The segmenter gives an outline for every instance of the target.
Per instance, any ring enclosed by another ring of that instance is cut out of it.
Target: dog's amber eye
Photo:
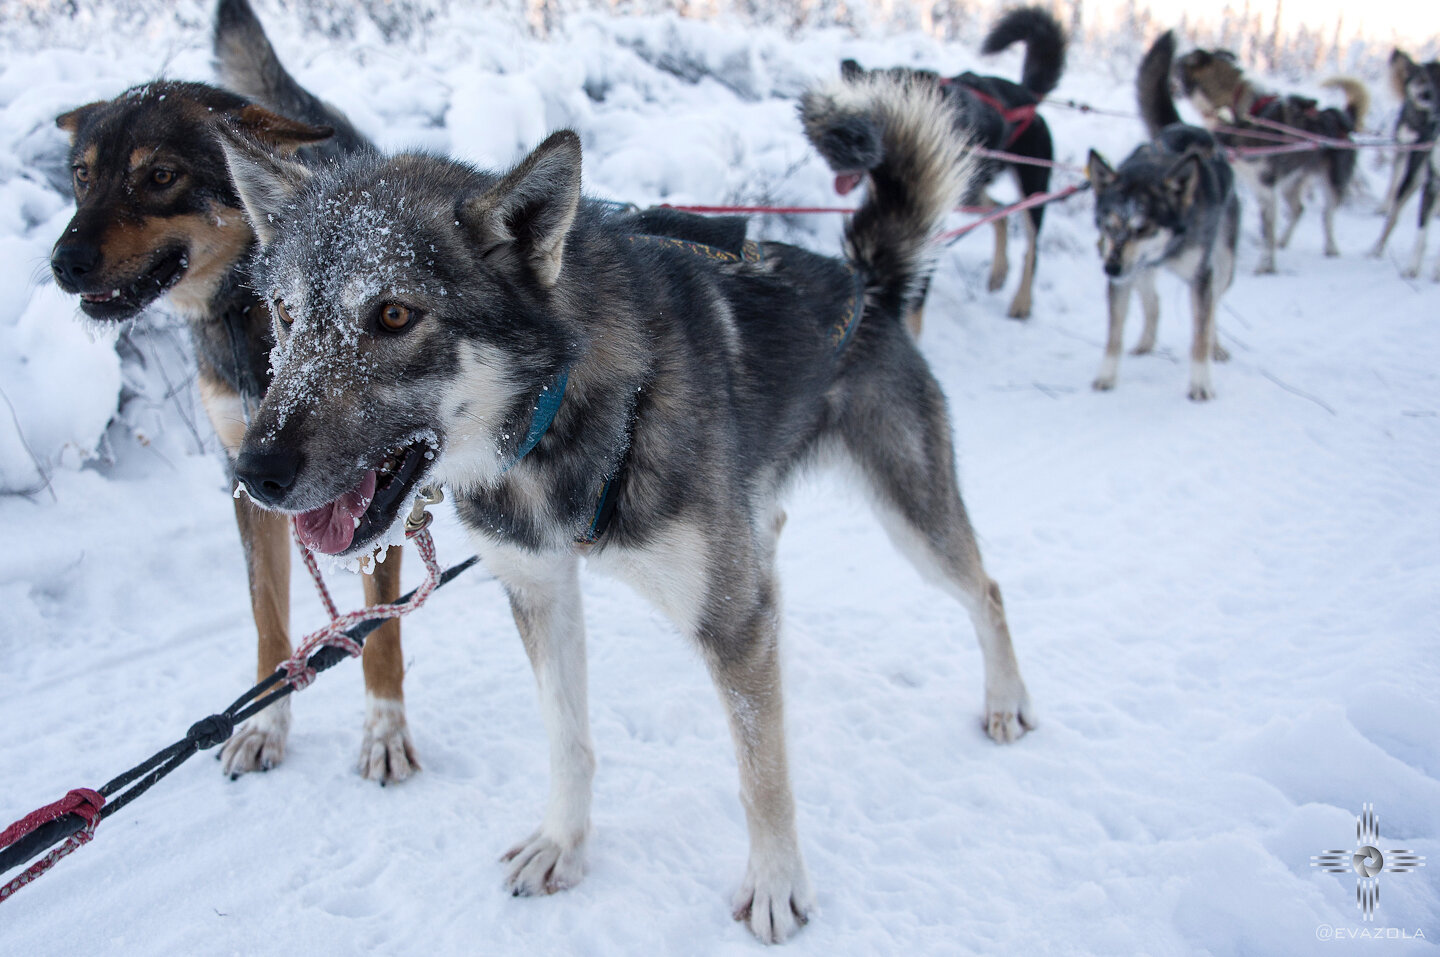
[[[379,322],[382,328],[391,332],[397,332],[403,330],[413,321],[414,313],[408,308],[402,305],[394,303],[388,303],[381,307],[379,315]]]
[[[176,178],[176,173],[170,169],[159,168],[152,171],[151,180],[156,186],[163,187],[171,185]]]
[[[79,187],[89,183],[90,175],[88,167],[81,165],[75,165],[72,170],[75,182]]]
[[[273,303],[275,312],[281,321],[287,326],[293,324],[293,319],[282,299],[276,298]]]

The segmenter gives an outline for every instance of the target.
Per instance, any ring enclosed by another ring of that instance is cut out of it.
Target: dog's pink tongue
[[[358,486],[330,503],[299,514],[296,519],[299,538],[306,547],[325,554],[335,555],[345,551],[352,543],[357,520],[363,516],[374,495],[377,482],[376,472],[372,469],[367,471]]]
[[[846,195],[855,189],[861,183],[864,173],[849,172],[836,175],[834,183],[835,191],[840,195]]]

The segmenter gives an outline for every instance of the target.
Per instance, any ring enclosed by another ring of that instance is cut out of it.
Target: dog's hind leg
[[[366,689],[366,715],[358,769],[363,777],[385,784],[404,780],[420,768],[406,721],[403,696],[404,663],[399,619],[389,619],[369,636],[363,648],[362,663]],[[383,562],[376,564],[372,572],[362,577],[367,605],[394,603],[400,595],[401,546],[390,546]]]
[[[1277,270],[1275,264],[1277,200],[1276,191],[1273,185],[1260,187],[1256,190],[1261,220],[1262,259],[1256,270],[1257,275],[1275,274]]]
[[[888,374],[865,384],[870,388],[854,390],[840,417],[840,429],[846,449],[868,485],[876,511],[894,543],[925,578],[955,597],[968,612],[979,642],[984,666],[984,730],[995,741],[1008,744],[1035,726],[1031,704],[1015,656],[999,586],[988,576],[960,493],[944,396],[923,361],[912,351],[913,360],[877,361],[874,368],[889,367]]]
[[[1132,351],[1132,355],[1145,355],[1152,352],[1156,343],[1160,310],[1160,302],[1155,285],[1155,270],[1146,270],[1137,276],[1135,286],[1141,302],[1144,318],[1144,325],[1140,339]]]
[[[1210,364],[1216,345],[1215,308],[1217,295],[1213,270],[1207,270],[1192,281],[1191,288],[1194,327],[1191,352],[1191,370],[1188,397],[1195,401],[1205,401],[1214,397],[1214,390],[1211,383]]]
[[[1033,282],[1037,263],[1038,225],[1031,214],[1039,210],[1029,210],[1020,218],[1025,228],[1027,242],[1020,282],[1007,314],[1010,319],[1025,319],[1030,316],[1032,305]]]
[[[1002,216],[990,224],[995,230],[995,255],[990,261],[990,281],[984,285],[987,292],[998,292],[1005,284],[1005,277],[1010,276],[1010,257],[1008,251],[1010,239],[1010,216]],[[1001,205],[986,195],[984,204],[994,210],[999,209]]]
[[[1421,270],[1427,243],[1430,220],[1440,196],[1440,177],[1432,170],[1426,181],[1422,192],[1419,209],[1418,230],[1410,264],[1402,273],[1408,278],[1417,278]],[[1436,158],[1431,159],[1432,164],[1437,163]]]
[[[1033,292],[1033,283],[1038,261],[1038,241],[1046,209],[1043,204],[1024,211],[1022,221],[1026,231],[1027,246],[1020,283],[1007,314],[1010,318],[1025,319],[1031,315]],[[1050,170],[1042,166],[1023,165],[1015,168],[1015,177],[1021,196],[1026,198],[1045,192],[1049,187]],[[1053,152],[1047,131],[1043,139],[1043,156],[1048,158]]]
[[[578,577],[578,559],[572,555],[537,554],[517,548],[502,547],[478,535],[475,542],[487,567],[506,588],[512,612],[536,677],[542,715],[549,742],[550,790],[546,813],[539,829],[507,851],[501,859],[509,864],[505,886],[515,897],[548,894],[573,886],[583,877],[595,759],[588,721],[585,634]]]
[[[1400,177],[1394,196],[1387,209],[1385,222],[1378,240],[1370,252],[1371,258],[1382,258],[1389,238],[1398,221],[1404,207],[1419,188],[1422,180],[1421,174],[1425,168],[1425,157],[1417,152],[1411,152],[1403,157],[1403,173]],[[1401,163],[1397,163],[1397,171],[1401,169]]]
[[[1281,190],[1287,209],[1287,223],[1283,233],[1277,243],[1278,248],[1287,249],[1304,210],[1303,198],[1308,178],[1301,173],[1283,184]],[[1326,215],[1327,255],[1334,255],[1328,251],[1333,245],[1330,206],[1327,202]],[[1326,175],[1325,179],[1328,186],[1330,176]]]
[[[243,496],[234,499],[236,518],[246,559],[253,614],[258,636],[257,674],[260,680],[267,678],[292,654],[288,635],[291,539],[288,515],[259,509]],[[286,697],[242,723],[219,752],[223,772],[232,779],[245,772],[270,769],[283,761],[290,723],[290,698]]]

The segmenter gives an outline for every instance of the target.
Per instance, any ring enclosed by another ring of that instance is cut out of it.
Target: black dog
[[[849,58],[841,63],[841,77],[848,82],[860,80],[870,72],[917,77],[931,77],[942,86],[957,132],[975,146],[1044,161],[1054,159],[1053,142],[1047,125],[1035,110],[1042,99],[1056,87],[1064,67],[1067,39],[1062,27],[1048,12],[1036,6],[1010,10],[993,26],[982,45],[982,54],[993,55],[1020,41],[1027,45],[1021,83],[967,72],[947,79],[932,72],[898,67],[869,72]],[[964,200],[965,205],[1000,205],[986,195],[986,188],[1006,169],[1014,173],[1021,195],[1027,197],[1049,190],[1050,167],[986,157]],[[1012,318],[1022,319],[1030,316],[1038,239],[1044,215],[1043,205],[1030,208],[1023,219],[1027,232],[1027,248],[1021,282],[1007,313]],[[1008,273],[1006,218],[995,224],[995,249],[988,287],[992,292],[1002,288]],[[870,168],[867,157],[856,156],[856,167],[836,175],[836,190],[843,194],[854,188]],[[923,290],[906,321],[914,335],[920,334],[924,299]]]

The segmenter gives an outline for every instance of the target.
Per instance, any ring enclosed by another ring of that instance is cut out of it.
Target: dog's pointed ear
[[[576,216],[580,199],[582,155],[579,136],[569,129],[553,134],[488,191],[462,202],[458,216],[480,247],[482,257],[505,250],[513,250],[532,270],[543,286],[554,286],[562,268],[565,241]]]
[[[1193,203],[1200,184],[1203,171],[1201,156],[1193,151],[1188,151],[1177,160],[1165,174],[1164,183],[1181,209],[1188,208]]]
[[[312,172],[302,164],[276,155],[241,131],[221,125],[217,133],[233,183],[252,227],[262,246],[271,244],[276,234],[278,225],[290,217],[290,208],[294,195],[311,179]]]
[[[232,125],[263,145],[280,154],[288,156],[301,147],[321,142],[330,138],[335,132],[330,126],[314,126],[290,119],[253,104],[249,104],[229,114]]]
[[[854,59],[849,58],[842,60],[840,66],[840,72],[842,80],[848,82],[857,80],[863,78],[865,74],[864,68]]]
[[[1089,152],[1086,167],[1086,175],[1092,186],[1097,191],[1105,189],[1116,180],[1116,172],[1110,165],[1093,147]]]
[[[100,108],[106,106],[106,101],[96,101],[69,111],[57,117],[55,123],[58,128],[71,136],[72,140],[89,117]]]

